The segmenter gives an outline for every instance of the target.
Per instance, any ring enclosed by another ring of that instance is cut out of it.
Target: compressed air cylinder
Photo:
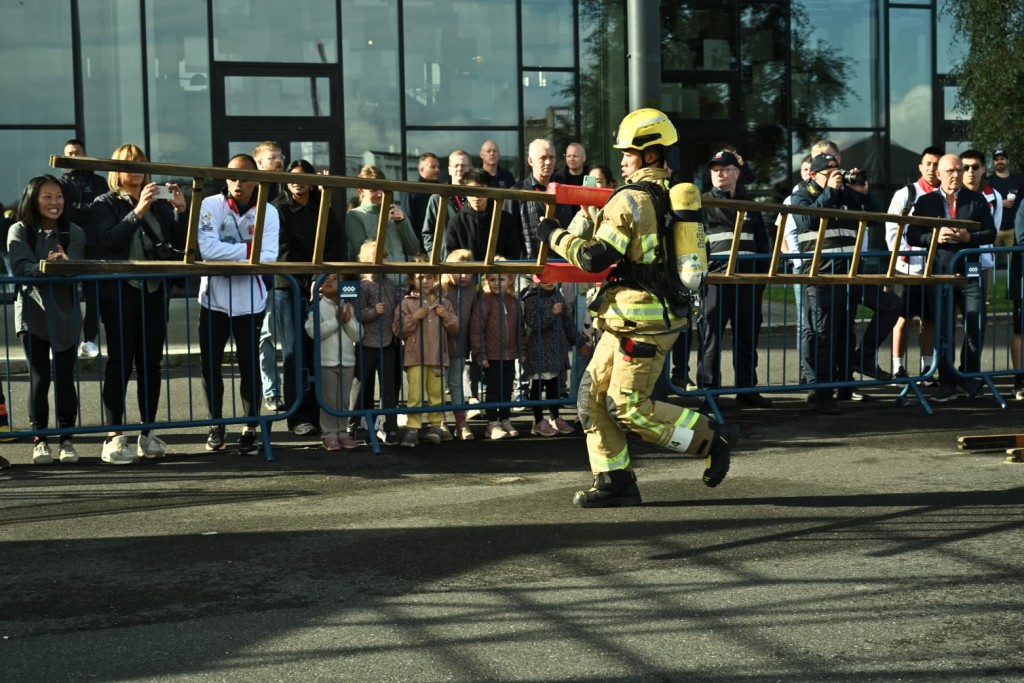
[[[703,223],[698,220],[674,222],[673,229],[674,255],[678,274],[684,286],[691,291],[697,291],[703,283],[708,271],[708,259],[706,245],[706,238]],[[699,189],[693,183],[679,183],[670,188],[670,203],[673,211],[687,211],[698,212],[701,207],[701,198]]]

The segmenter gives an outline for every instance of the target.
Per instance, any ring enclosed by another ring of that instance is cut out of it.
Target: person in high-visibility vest
[[[543,220],[537,236],[572,264],[588,272],[599,272],[616,264],[592,308],[597,326],[604,331],[578,389],[578,407],[586,438],[594,482],[592,488],[575,492],[574,504],[584,508],[639,505],[642,500],[631,465],[626,438],[626,429],[646,441],[683,453],[705,456],[704,484],[713,487],[722,482],[730,467],[730,452],[740,437],[736,427],[717,423],[695,411],[667,403],[652,401],[650,397],[669,351],[689,315],[686,307],[668,303],[672,296],[656,269],[669,256],[675,265],[676,253],[667,254],[658,227],[668,208],[664,148],[677,142],[677,131],[662,111],[646,108],[629,113],[620,124],[615,147],[622,151],[622,172],[628,184],[613,195],[596,217],[593,239],[580,239],[550,219]],[[687,195],[692,205],[671,213],[679,221],[689,221],[688,229],[703,242],[702,229],[698,221],[699,193],[693,185]],[[692,289],[691,265],[680,258],[680,280]]]

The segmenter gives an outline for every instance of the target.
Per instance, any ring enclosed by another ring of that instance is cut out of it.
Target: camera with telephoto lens
[[[867,183],[867,178],[866,171],[861,170],[851,171],[844,170],[840,172],[844,183],[850,185],[863,185]]]

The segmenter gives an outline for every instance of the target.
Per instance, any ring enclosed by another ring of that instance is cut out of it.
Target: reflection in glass
[[[224,79],[225,101],[225,114],[229,116],[271,116],[316,117],[330,116],[329,78],[285,77],[266,76],[254,77],[231,76]]]
[[[18,161],[15,163],[0,164],[0,200],[6,208],[15,208],[20,198],[21,191],[31,178],[37,175],[49,173],[59,176],[63,171],[49,166],[49,155],[54,154],[61,154],[66,140],[75,136],[75,129],[49,129],[45,130],[0,130],[0,158]],[[94,156],[106,156],[98,153]],[[6,248],[5,243],[0,251]]]
[[[670,117],[685,119],[729,119],[730,87],[725,83],[698,83],[685,85],[681,83],[664,83],[662,87],[662,97],[665,111]]]
[[[792,4],[792,45],[793,65],[792,82],[794,123],[803,126],[822,128],[881,126],[883,110],[880,94],[882,55],[878,48],[880,41],[879,0],[794,0]]]
[[[945,11],[936,11],[936,38],[937,44],[936,55],[937,59],[936,74],[950,74],[967,56],[967,45],[960,40],[953,24],[954,20],[951,14]]]
[[[522,75],[524,145],[536,138],[547,138],[555,144],[556,156],[564,151],[567,144],[575,139],[575,80],[572,72],[524,71]]]
[[[354,176],[362,165],[363,155],[372,151],[400,154],[401,132],[398,45],[398,17],[397,0],[366,0],[360,3],[344,4],[342,8],[342,32],[344,83],[345,147],[350,160],[346,164],[346,172]],[[390,179],[405,179],[403,175],[387,174]],[[415,42],[415,31],[407,37],[407,42]]]
[[[211,165],[211,129],[207,21],[205,3],[170,3],[146,0],[146,35],[147,43],[150,131],[149,159],[153,162]]]
[[[604,164],[617,168],[621,154],[612,148],[615,132],[621,119],[625,116],[627,103],[625,3],[606,0],[588,0],[579,4],[580,66],[580,102],[585,103],[579,112],[581,140],[587,149],[589,163]]]
[[[67,0],[36,0],[32,2],[5,2],[0,14],[0,43],[3,47],[4,60],[0,73],[0,93],[4,94],[3,103],[0,107],[0,124],[74,124],[75,117],[74,84],[73,80],[71,24]]]
[[[473,126],[514,126],[518,124],[518,96],[516,67],[518,60],[516,33],[515,0],[490,0],[484,3],[469,3],[458,0],[404,0],[404,67],[406,120],[408,125]]]
[[[943,105],[944,119],[952,121],[962,121],[970,119],[971,115],[970,111],[961,111],[957,106],[957,102],[959,95],[959,87],[955,86],[945,86],[943,89]]]
[[[481,167],[479,150],[485,140],[492,140],[498,145],[500,152],[499,166],[510,170],[517,179],[521,176],[519,153],[520,146],[518,132],[514,130],[501,131],[461,130],[410,130],[406,135],[408,179],[417,179],[419,155],[428,152],[433,152],[441,159],[442,177],[446,177],[448,164],[447,157],[453,151],[461,149],[469,154],[474,167]]]
[[[757,175],[757,181],[746,186],[751,194],[769,194],[770,186],[784,180],[788,195],[790,165],[784,156],[789,144],[785,127],[786,101],[786,60],[788,51],[787,36],[789,17],[788,6],[775,2],[751,3],[741,11],[741,77],[740,94],[745,128],[735,142],[748,165]]]
[[[335,0],[291,0],[283,4],[277,0],[212,0],[214,40],[214,57],[216,61],[315,63],[337,63]]]
[[[717,0],[694,0],[676,8],[673,3],[662,3],[662,66],[664,70],[700,70],[721,71],[733,68],[732,32],[733,18],[730,9],[733,3],[723,3]]]
[[[79,13],[81,34],[83,122],[87,137],[84,141],[90,156],[107,157],[120,145],[129,142],[144,145],[145,122],[139,113],[143,111],[142,65],[141,42],[137,34],[140,18],[140,5],[137,0],[96,0],[90,4],[89,11]]]
[[[522,0],[522,41],[523,67],[569,68],[574,67],[573,51],[574,15],[572,0]]]
[[[890,125],[890,146],[891,180],[896,183],[910,182],[919,178],[920,151],[933,144],[932,129],[932,91],[930,11],[919,9],[902,9],[892,8],[889,17],[890,67],[889,71]]]

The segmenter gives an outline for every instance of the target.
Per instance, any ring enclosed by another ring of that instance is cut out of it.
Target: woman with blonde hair
[[[103,443],[101,460],[114,464],[132,464],[139,457],[162,458],[167,444],[147,430],[143,429],[134,452],[128,447],[126,438],[118,428],[125,420],[125,396],[132,369],[136,371],[137,397],[141,422],[156,421],[161,385],[161,370],[166,334],[168,293],[166,283],[158,279],[109,279],[99,283],[100,313],[104,328],[107,355],[102,398],[105,423],[114,429]],[[93,210],[100,259],[119,261],[159,260],[155,246],[161,243],[183,248],[187,230],[186,200],[176,184],[157,185],[147,174],[110,171],[108,182],[111,191],[95,199]],[[124,144],[114,151],[112,159],[148,162],[144,152],[135,144]]]

